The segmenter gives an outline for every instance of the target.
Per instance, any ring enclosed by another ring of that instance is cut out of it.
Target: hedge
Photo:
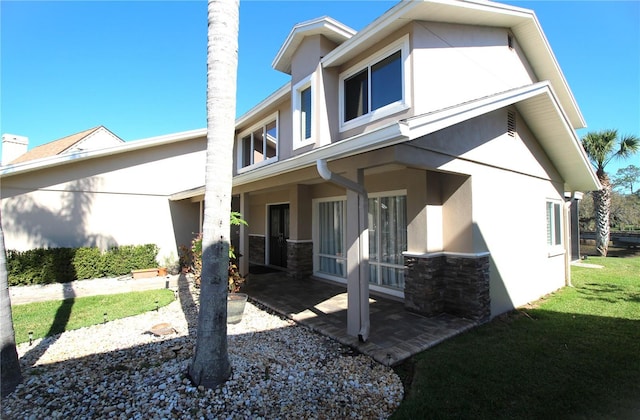
[[[53,248],[45,249],[41,248],[25,251],[7,250],[7,259],[8,280],[10,286],[36,284],[64,283],[79,279],[86,279],[125,275],[136,269],[154,268],[158,266],[156,259],[158,252],[158,248],[154,243],[144,245],[128,245],[111,248],[105,252],[101,252],[98,248]]]

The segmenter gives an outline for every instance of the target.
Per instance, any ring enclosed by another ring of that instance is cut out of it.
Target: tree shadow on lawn
[[[70,286],[70,284],[63,284],[63,294],[65,299],[61,301],[51,325],[41,341],[34,347],[27,352],[26,359],[34,361],[29,366],[35,364],[51,345],[53,345],[57,339],[56,337],[60,334],[66,331],[66,328],[71,316],[72,309],[75,302],[76,292]]]
[[[406,399],[393,418],[640,418],[640,321],[533,309],[524,311],[516,311],[496,318],[490,323],[448,341],[415,357],[412,384],[405,391]]]
[[[631,292],[628,287],[622,287],[614,284],[594,283],[586,283],[577,290],[578,292],[584,299],[601,301],[613,304],[623,302],[640,303],[640,293]]]

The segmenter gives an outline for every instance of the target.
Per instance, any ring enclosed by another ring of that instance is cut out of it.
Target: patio
[[[263,274],[250,274],[243,291],[248,293],[250,299],[338,341],[343,344],[350,346],[384,364],[390,366],[398,364],[410,357],[475,326],[477,322],[445,314],[434,317],[427,317],[406,311],[402,302],[374,295],[370,295],[370,319],[371,329],[369,339],[364,343],[346,333],[347,327],[346,323],[347,299],[346,286],[316,279],[296,280],[288,278],[285,272],[272,272]]]

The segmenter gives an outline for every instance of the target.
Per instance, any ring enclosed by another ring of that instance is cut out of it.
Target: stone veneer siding
[[[287,268],[289,277],[298,280],[309,278],[313,273],[313,246],[312,242],[301,242],[287,241]]]
[[[265,264],[265,237],[261,236],[249,235],[249,261],[250,263],[262,265]]]
[[[470,255],[437,254],[420,256],[405,256],[405,309],[429,316],[435,316],[442,313],[446,313],[481,322],[488,321],[491,315],[490,300],[489,255]]]

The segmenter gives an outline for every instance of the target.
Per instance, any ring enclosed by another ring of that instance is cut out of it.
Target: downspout
[[[565,244],[565,286],[573,287],[571,280],[571,229],[570,225],[571,221],[570,210],[571,205],[573,202],[575,193],[572,193],[569,201],[565,201],[563,205],[563,233]]]
[[[330,171],[325,159],[317,159],[317,170],[322,178],[337,185],[341,186],[358,194],[358,212],[359,250],[358,269],[359,269],[357,295],[358,293],[359,313],[358,338],[364,343],[368,338],[370,331],[369,306],[369,278],[368,255],[368,195],[363,185]]]

